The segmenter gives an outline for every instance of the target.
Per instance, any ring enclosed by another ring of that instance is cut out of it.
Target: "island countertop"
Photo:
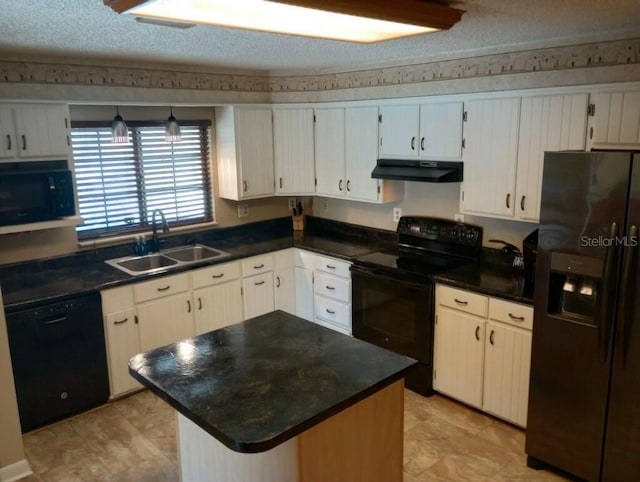
[[[281,311],[276,311],[224,328],[133,356],[129,364],[130,374],[185,416],[232,450],[247,453],[263,452],[275,447],[402,378],[416,362],[412,359],[344,335]]]

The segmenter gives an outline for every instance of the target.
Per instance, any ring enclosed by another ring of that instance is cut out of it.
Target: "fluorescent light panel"
[[[303,36],[364,43],[368,43],[433,32],[440,29],[355,16],[261,0],[151,0],[124,12],[133,16],[221,26]]]

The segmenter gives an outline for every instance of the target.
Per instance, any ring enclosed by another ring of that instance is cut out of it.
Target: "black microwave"
[[[66,169],[53,169],[49,170],[18,170],[14,172],[0,172],[0,226],[21,224],[52,220],[67,216],[75,215],[75,205],[72,173]]]

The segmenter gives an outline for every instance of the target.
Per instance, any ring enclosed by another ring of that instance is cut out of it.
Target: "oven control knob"
[[[389,338],[387,337],[385,337],[385,342],[388,343],[389,343]]]

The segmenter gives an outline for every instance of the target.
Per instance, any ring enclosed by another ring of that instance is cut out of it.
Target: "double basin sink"
[[[168,249],[159,253],[154,253],[142,256],[135,256],[113,259],[104,262],[118,269],[131,275],[137,275],[153,273],[206,260],[211,260],[229,256],[229,253],[200,244],[192,245]]]

